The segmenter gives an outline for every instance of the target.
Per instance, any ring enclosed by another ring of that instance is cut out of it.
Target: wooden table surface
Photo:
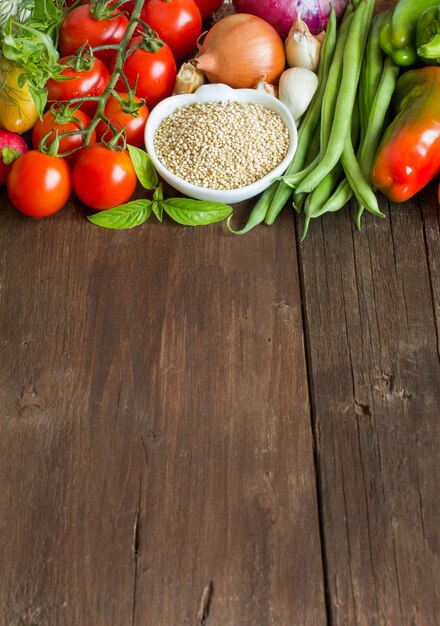
[[[261,226],[242,238],[229,235],[223,223],[199,229],[152,221],[132,231],[107,231],[87,223],[85,210],[73,202],[50,220],[34,221],[15,212],[1,192],[0,231],[0,625],[5,626],[402,626],[433,626],[440,623],[439,451],[440,447],[440,280],[439,211],[433,184],[410,203],[390,206],[381,198],[386,220],[366,216],[361,234],[354,229],[348,209],[315,222],[305,243],[298,244],[303,219],[286,210],[273,227]],[[238,206],[235,224],[243,223],[251,203]]]

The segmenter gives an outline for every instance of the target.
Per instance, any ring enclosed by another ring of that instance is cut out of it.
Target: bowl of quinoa
[[[272,95],[251,89],[233,89],[221,83],[201,86],[194,94],[173,96],[164,100],[153,109],[147,122],[145,134],[146,147],[156,169],[162,178],[180,192],[192,198],[231,204],[253,197],[266,189],[274,179],[282,175],[293,157],[297,146],[297,134],[295,122],[286,107]]]

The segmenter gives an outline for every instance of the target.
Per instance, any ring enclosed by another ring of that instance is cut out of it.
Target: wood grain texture
[[[259,229],[247,238],[230,237],[222,224],[200,230],[153,222],[130,232],[109,232],[90,225],[73,203],[51,219],[39,222],[24,218],[7,205],[4,196],[0,222],[1,361],[0,366],[0,623],[10,626],[171,626],[205,623],[209,626],[326,625],[323,579],[298,273],[291,216],[286,215],[274,229]]]
[[[367,218],[360,234],[354,230],[347,210],[316,222],[301,249],[302,267],[313,401],[314,423],[331,625],[432,626],[440,623],[440,549],[438,529],[438,511],[440,476],[439,458],[440,372],[435,315],[431,279],[438,297],[438,275],[431,271],[438,261],[438,213],[432,187],[424,197],[427,208],[430,264],[425,250],[424,227],[417,201],[385,208],[387,219]]]

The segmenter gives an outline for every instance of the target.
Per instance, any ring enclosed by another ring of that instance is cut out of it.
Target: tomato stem
[[[102,95],[99,99],[99,103],[95,114],[90,124],[86,130],[84,136],[84,146],[89,145],[93,132],[96,128],[100,120],[105,118],[104,114],[105,106],[119,79],[121,77],[125,85],[123,69],[127,48],[137,26],[139,21],[144,0],[135,0],[134,6],[127,29],[121,42],[119,45],[113,70],[108,84]]]

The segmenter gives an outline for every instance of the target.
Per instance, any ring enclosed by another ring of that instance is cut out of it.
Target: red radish
[[[23,138],[18,134],[5,130],[0,130],[0,185],[6,184],[8,171],[9,171],[11,163],[22,154],[28,151],[28,148]]]

